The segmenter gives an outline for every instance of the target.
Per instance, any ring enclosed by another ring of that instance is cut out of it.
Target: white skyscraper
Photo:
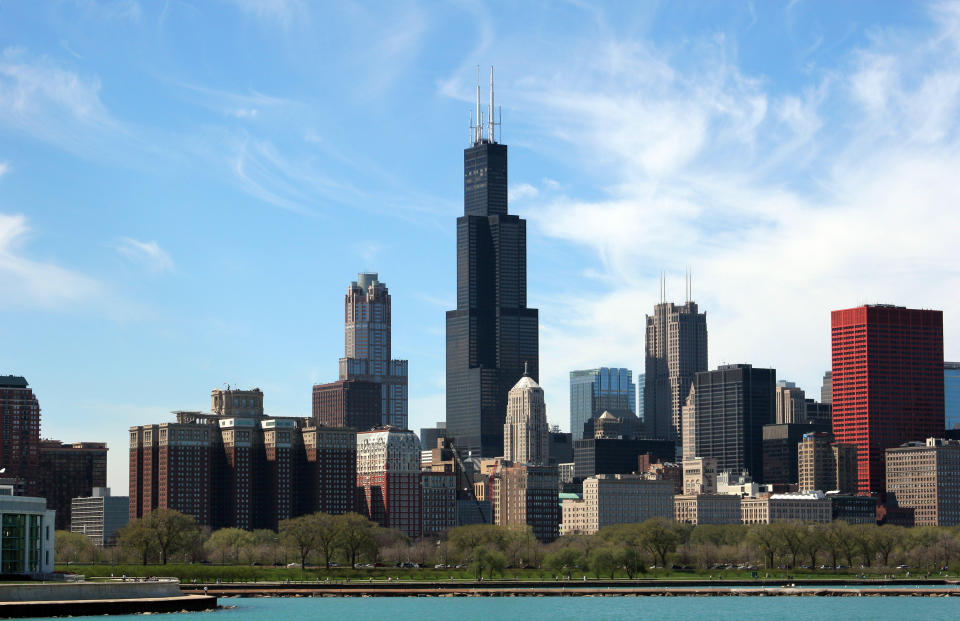
[[[547,423],[543,389],[526,372],[508,393],[506,420],[504,427],[504,459],[518,464],[548,465],[549,437],[549,429]]]

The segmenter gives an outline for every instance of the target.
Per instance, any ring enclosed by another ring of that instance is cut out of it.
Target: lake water
[[[915,597],[543,597],[375,598],[220,598],[221,605],[237,608],[200,613],[181,613],[162,617],[174,621],[233,621],[286,620],[379,621],[428,620],[461,621],[480,619],[486,621],[593,620],[648,619],[652,621],[670,620],[731,621],[751,618],[760,620],[785,619],[800,621],[828,619],[886,621],[960,619],[960,598]],[[114,617],[76,617],[72,619],[144,621],[143,615]]]

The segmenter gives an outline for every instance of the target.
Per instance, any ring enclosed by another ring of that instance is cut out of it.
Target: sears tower
[[[447,433],[463,456],[492,457],[503,455],[503,435],[508,392],[524,374],[525,362],[532,379],[539,381],[538,330],[538,311],[527,307],[526,221],[508,213],[507,146],[496,141],[493,98],[493,72],[491,67],[490,82],[490,100],[485,123],[480,108],[480,89],[478,84],[475,124],[471,124],[471,144],[464,152],[464,215],[457,219],[457,308],[446,314],[446,415]]]

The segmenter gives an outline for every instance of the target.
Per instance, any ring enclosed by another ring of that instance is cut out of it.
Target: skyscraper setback
[[[944,427],[944,378],[943,311],[910,309],[889,305],[867,305],[860,307],[832,312],[832,386],[833,430],[836,441],[856,445],[858,453],[858,481],[860,494],[871,494],[885,491],[885,449],[896,447],[908,441],[920,441],[942,434]]]
[[[491,69],[491,102],[487,112],[488,129],[485,135],[480,111],[478,86],[477,118],[471,145],[464,152],[464,215],[457,219],[457,308],[446,314],[446,418],[448,434],[461,452],[487,457],[502,456],[507,394],[524,373],[525,363],[533,380],[539,379],[538,332],[538,311],[527,307],[526,221],[507,212],[507,146],[499,143],[494,135],[492,73]]]
[[[697,304],[689,299],[683,306],[665,302],[655,305],[653,314],[646,317],[645,385],[643,410],[647,433],[653,437],[676,440],[682,440],[681,411],[697,372],[707,371],[707,337],[706,314],[699,312]]]

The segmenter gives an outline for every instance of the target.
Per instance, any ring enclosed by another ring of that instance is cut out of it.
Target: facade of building
[[[636,389],[632,379],[632,370],[625,368],[612,368],[603,367],[594,369],[570,371],[570,427],[575,439],[582,439],[584,424],[589,420],[597,417],[607,410],[626,410],[636,414]]]
[[[638,523],[656,517],[674,519],[674,485],[668,481],[650,480],[638,475],[598,475],[583,480],[583,495],[581,499],[566,499],[562,501],[561,534],[594,534],[600,529],[610,525],[626,523]]]
[[[549,465],[549,428],[547,422],[543,389],[526,372],[508,393],[506,421],[504,425],[504,460],[519,464]]]
[[[857,457],[855,445],[833,442],[833,434],[824,432],[805,433],[797,448],[798,474],[798,491],[805,492],[817,490],[825,492],[834,491],[847,495],[857,493]]]
[[[807,424],[826,425],[828,429],[832,429],[832,407],[830,403],[820,403],[808,398],[806,401]]]
[[[530,526],[535,537],[542,542],[554,541],[559,535],[560,511],[558,500],[559,481],[556,467],[542,466],[514,465],[501,468],[492,478],[492,502],[494,523],[499,526]]]
[[[446,425],[445,421],[440,421],[436,423],[435,427],[429,427],[421,428],[420,432],[420,436],[421,445],[423,450],[429,450],[437,447],[440,439],[446,437]]]
[[[112,496],[108,487],[94,487],[91,496],[74,498],[71,504],[71,520],[69,530],[86,536],[97,546],[111,545],[115,543],[117,531],[129,522],[129,497]]]
[[[677,522],[692,524],[712,524],[716,525],[729,524],[739,524],[741,520],[741,499],[740,495],[720,494],[686,494],[675,496],[675,518]]]
[[[696,457],[696,427],[697,423],[696,416],[696,395],[695,384],[691,384],[690,389],[685,399],[684,404],[681,409],[681,423],[682,429],[681,452],[682,459],[688,459]]]
[[[227,385],[227,389],[212,389],[211,394],[211,413],[215,415],[228,418],[237,417],[264,417],[264,394],[258,387],[248,390],[235,389]]]
[[[949,430],[960,429],[960,362],[944,362],[944,383],[945,429]]]
[[[836,521],[843,521],[849,524],[877,524],[877,498],[870,496],[861,496],[845,494],[831,493],[825,495],[831,501],[832,519]]]
[[[798,481],[798,471],[797,448],[805,434],[816,432],[829,432],[829,426],[821,425],[789,423],[764,425],[762,429],[763,475],[762,483],[781,485],[795,485]]]
[[[37,576],[54,572],[54,543],[55,521],[54,511],[47,508],[44,498],[24,496],[10,496],[2,495],[0,499],[0,566],[0,575],[26,575]]]
[[[792,382],[778,381],[776,385],[775,398],[775,424],[802,424],[807,422],[806,399],[804,391]]]
[[[826,404],[832,404],[832,399],[833,386],[832,377],[833,371],[826,371],[823,377],[821,392],[821,403]]]
[[[446,315],[446,419],[448,431],[459,451],[479,457],[503,456],[503,430],[508,392],[523,375],[525,364],[534,380],[539,379],[538,311],[527,306],[526,221],[508,213],[507,197],[508,177],[507,146],[498,142],[493,135],[483,135],[482,123],[478,123],[470,146],[464,152],[464,215],[457,219],[457,307]]]
[[[815,492],[810,493],[776,494],[754,498],[745,497],[741,499],[741,521],[745,524],[765,524],[789,521],[826,523],[832,521],[832,505],[830,500],[821,493]]]
[[[922,442],[912,442],[886,450],[886,481],[887,503],[897,507],[914,509],[914,521],[917,526],[960,526],[960,442],[931,438]]]
[[[910,441],[919,441],[942,434],[944,427],[943,315],[941,311],[910,309],[887,305],[870,305],[831,312],[833,433],[836,441],[856,445],[858,453],[858,490],[862,495],[884,492],[884,451]]]
[[[681,410],[696,374],[707,370],[707,337],[706,314],[700,313],[695,302],[687,301],[683,306],[664,302],[654,306],[654,315],[646,315],[646,326],[644,410],[646,433],[652,437],[682,441]]]
[[[19,376],[5,375],[0,377],[0,463],[5,469],[4,476],[21,480],[24,491],[29,496],[35,496],[38,492],[40,429],[41,414],[38,400],[25,378]]]
[[[717,461],[712,458],[696,457],[691,459],[686,459],[682,461],[683,473],[683,495],[717,494]]]
[[[360,512],[384,527],[399,530],[412,539],[420,539],[422,524],[422,495],[419,438],[411,431],[388,428],[380,430],[357,432],[357,486],[361,499]]]
[[[70,528],[71,520],[71,505],[73,498],[90,495],[95,487],[105,487],[107,475],[107,448],[105,443],[91,442],[81,442],[65,444],[55,440],[40,440],[39,496],[47,499],[47,507],[56,511],[56,525],[58,530],[66,530]]]
[[[573,434],[569,432],[561,432],[558,426],[553,426],[550,431],[549,436],[549,447],[548,451],[549,461],[549,465],[556,465],[562,463],[572,463],[574,458],[573,447]]]
[[[421,475],[422,497],[422,537],[439,537],[448,530],[458,526],[457,503],[457,474],[453,472],[424,471]]]
[[[696,456],[716,458],[718,470],[735,472],[748,471],[755,481],[764,481],[763,464],[763,426],[774,422],[775,369],[756,368],[748,364],[721,365],[717,370],[697,373],[695,379],[696,435]]]
[[[351,379],[322,384],[314,385],[312,395],[312,418],[315,425],[340,428],[350,428],[360,432],[381,426],[382,416],[382,385],[375,382]]]
[[[574,477],[581,480],[599,474],[629,474],[637,471],[639,455],[651,454],[660,461],[672,461],[675,451],[675,443],[671,440],[598,439],[583,439],[574,442],[574,456],[575,470]]]
[[[345,356],[339,361],[339,380],[344,381],[355,380],[377,384],[380,388],[381,420],[375,426],[390,426],[406,430],[408,422],[408,361],[392,359],[392,337],[391,298],[386,284],[378,280],[378,273],[360,273],[357,280],[350,283],[345,298]]]
[[[355,511],[356,489],[357,439],[356,432],[351,429],[309,426],[302,430],[302,442],[304,449],[301,491],[298,495],[305,504],[298,513],[307,514],[319,511],[330,514],[343,514]]]

